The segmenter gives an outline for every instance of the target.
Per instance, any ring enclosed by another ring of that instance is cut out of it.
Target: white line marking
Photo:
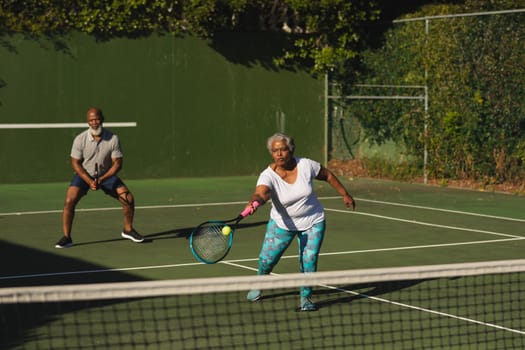
[[[328,289],[335,290],[348,294],[365,298],[379,302],[397,306],[403,308],[415,310],[422,312],[433,314],[471,323],[519,334],[525,335],[525,331],[510,328],[491,323],[481,321],[465,317],[417,306],[394,301],[383,298],[371,296],[354,291],[333,286],[321,284],[320,286]],[[248,270],[257,271],[256,269],[226,261],[220,263]],[[279,274],[271,273],[271,275],[279,276]]]
[[[482,214],[477,213],[444,209],[432,207],[404,204],[393,202],[387,202],[363,199],[357,197],[354,199],[362,201],[395,206],[407,207],[426,210],[447,212],[464,215],[468,215],[488,218],[521,222],[525,222],[525,220],[521,219],[506,217]],[[211,203],[189,204],[167,205],[137,206],[136,209],[154,209],[177,208],[188,207],[211,206],[233,205],[244,204],[247,202],[243,201],[239,201],[237,202],[225,202]],[[21,215],[49,214],[54,213],[61,213],[63,210],[49,210],[47,211],[38,211],[16,212],[12,212],[0,213],[0,216]],[[77,209],[78,212],[87,211],[96,211],[117,210],[121,210],[121,207],[111,207],[107,208]],[[338,199],[341,197],[328,196],[330,197],[319,197],[319,199]]]
[[[330,211],[344,213],[349,213],[357,215],[369,216],[389,220],[396,221],[413,224],[433,227],[438,228],[443,228],[447,229],[465,231],[470,232],[483,233],[500,236],[514,238],[523,238],[519,236],[502,233],[490,231],[474,229],[464,228],[453,226],[443,225],[413,220],[404,219],[368,213],[358,212],[350,212],[346,210],[333,209],[329,209],[325,208],[325,211]]]
[[[350,290],[346,290],[334,287],[333,286],[321,285],[321,286],[326,288],[333,289],[346,293],[384,303],[419,311],[437,315],[480,325],[492,328],[494,328],[519,334],[525,335],[525,331],[510,328],[501,326],[496,324],[480,321],[474,319],[434,310],[403,303],[390,300],[382,298],[371,296]]]
[[[491,234],[510,238],[506,239],[439,244],[375,249],[356,251],[324,253],[319,254],[323,256],[361,253],[387,251],[430,248],[462,245],[481,244],[519,240],[525,239],[524,237],[489,231],[455,227],[451,226],[434,224],[412,220],[401,219],[374,214],[357,212],[352,212],[341,210],[324,208],[328,211],[357,214],[414,224],[465,231]],[[525,334],[525,331],[522,331],[447,313],[442,312],[411,305],[371,296],[353,291],[340,289],[332,286],[322,285],[324,288],[335,289],[350,294],[389,304],[456,319],[467,322],[507,331],[520,334]],[[202,263],[187,263],[183,264],[162,265],[124,268],[90,270],[26,275],[10,276],[0,276],[0,280],[70,275],[127,271],[191,266],[202,265]],[[525,221],[525,220],[473,213],[395,203],[368,200],[369,202],[430,210],[434,210],[459,214],[480,216],[489,218],[518,221]],[[142,209],[150,209],[169,208],[242,204],[243,202],[230,202],[226,203],[187,204],[177,205],[164,205],[136,207]],[[258,259],[243,259],[224,261],[219,263],[253,271],[258,269],[238,264],[240,262],[257,261]],[[12,213],[0,213],[0,215],[18,215],[60,213],[61,209],[51,211],[43,211]],[[122,208],[97,208],[93,209],[81,209],[77,211],[91,211],[116,210]],[[293,256],[283,256],[284,259],[291,258],[297,258],[297,255]],[[363,199],[358,199],[362,201],[368,201]]]
[[[408,204],[399,203],[365,199],[356,197],[355,199],[358,201],[396,206],[411,208],[420,209],[450,213],[465,215],[483,217],[504,220],[521,222],[525,222],[525,219],[497,216],[487,214],[483,214],[471,212],[462,211],[446,209],[424,206]],[[341,197],[324,197],[324,199],[338,199]]]
[[[87,123],[0,123],[0,129],[48,129],[71,128],[87,128]],[[109,127],[137,127],[137,122],[108,122],[103,125]]]
[[[90,274],[99,273],[118,272],[138,270],[159,269],[166,268],[181,267],[201,265],[204,263],[196,262],[194,263],[175,264],[167,265],[146,266],[136,267],[122,268],[104,269],[86,270],[78,271],[60,272],[48,273],[34,274],[22,275],[4,276],[0,276],[0,280],[21,279],[25,278],[46,277],[62,276],[73,275]]]
[[[20,279],[25,278],[46,277],[75,275],[101,273],[116,272],[171,268],[204,265],[206,264],[199,262],[192,263],[172,264],[160,265],[144,266],[124,268],[102,269],[64,272],[47,273],[23,275],[4,276],[0,276],[0,280]],[[462,245],[499,243],[525,239],[525,237],[520,237],[520,238],[479,241],[426,245],[410,246],[386,248],[351,251],[336,252],[320,253],[320,256],[345,255],[377,252],[394,251],[417,249],[423,249]],[[237,264],[244,262],[253,262],[258,261],[258,258],[247,258],[245,259],[240,259],[224,260],[219,263],[240,267],[254,271],[258,271],[256,269]],[[299,255],[288,255],[280,257],[282,259],[297,259]]]
[[[354,254],[375,252],[394,251],[414,249],[422,249],[453,246],[495,243],[507,242],[525,239],[524,237],[489,231],[481,230],[468,229],[451,226],[439,225],[378,215],[344,210],[325,208],[325,210],[350,214],[367,215],[384,219],[405,222],[415,224],[439,227],[455,230],[460,230],[483,233],[507,237],[507,239],[462,242],[427,245],[410,246],[386,248],[339,252],[325,253],[319,254],[323,256],[350,254]],[[114,272],[125,271],[179,267],[199,265],[203,263],[195,262],[197,263],[178,264],[124,268],[78,271],[12,276],[0,276],[0,280],[23,278],[44,277],[67,275]],[[167,205],[145,206],[138,206],[137,209],[156,209],[213,206],[235,205],[244,204],[245,200],[240,202],[224,202],[193,204]],[[49,211],[15,212],[13,213],[0,213],[0,216],[45,214],[56,213],[61,213],[63,210],[51,210]],[[77,209],[78,212],[121,210],[119,206],[118,207],[102,208]],[[221,262],[232,264],[239,262],[257,261],[256,257],[248,259],[242,259],[225,261]],[[297,258],[297,254],[288,256],[283,256],[282,259]],[[333,197],[324,197],[324,199]],[[491,217],[495,219],[500,217]]]
[[[195,204],[163,205],[141,206],[136,206],[135,209],[160,209],[179,208],[194,207],[217,206],[245,204],[247,203],[243,201],[244,202],[227,202],[207,203]],[[16,212],[12,212],[0,213],[0,216],[11,216],[30,215],[49,214],[62,213],[62,209],[58,210],[38,211]],[[92,212],[101,211],[122,210],[122,207],[107,207],[103,208],[92,208],[76,209],[76,212]]]
[[[353,251],[330,252],[320,253],[320,256],[328,256],[343,255],[356,254],[369,253],[382,252],[397,251],[419,249],[439,248],[456,246],[469,245],[487,244],[507,242],[525,240],[525,237],[517,237],[519,238],[497,239],[493,240],[477,241],[471,241],[451,243],[447,243],[427,245],[408,246],[396,247],[385,248],[369,249]],[[248,259],[241,259],[229,260],[226,262],[232,263],[253,261],[257,261],[259,259],[253,258]],[[297,259],[299,255],[288,255],[286,256],[282,256],[281,259]]]

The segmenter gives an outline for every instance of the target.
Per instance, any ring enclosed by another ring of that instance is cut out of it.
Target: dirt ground
[[[479,182],[466,180],[454,180],[448,179],[444,180],[440,179],[428,179],[427,183],[430,185],[451,187],[452,188],[460,188],[480,191],[497,192],[519,195],[525,195],[525,180],[520,184],[512,184],[508,183],[496,184],[487,184],[483,182]],[[330,160],[327,167],[338,176],[357,177],[363,177],[372,178],[367,170],[359,160]],[[414,179],[410,182],[417,183],[423,183],[424,181],[422,177],[417,179]]]

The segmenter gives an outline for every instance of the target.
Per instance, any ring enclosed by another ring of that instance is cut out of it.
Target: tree
[[[349,107],[354,115],[359,117],[369,140],[379,144],[391,139],[404,145],[408,153],[419,159],[425,144],[430,154],[428,168],[432,177],[483,180],[491,182],[520,181],[524,171],[523,166],[525,151],[525,121],[522,100],[524,89],[525,69],[522,63],[525,59],[525,52],[522,39],[525,33],[523,13],[430,20],[427,36],[423,21],[408,22],[396,25],[386,32],[384,44],[378,49],[370,50],[364,53],[364,62],[368,73],[364,78],[366,82],[380,84],[398,84],[427,85],[429,89],[430,107],[428,117],[423,120],[422,108],[406,103],[377,103],[365,105],[353,102]],[[464,5],[450,6],[427,6],[410,16],[421,17],[454,13],[464,13],[519,8],[519,1],[505,0],[467,0]],[[427,123],[429,133],[424,134],[423,123]]]
[[[360,0],[198,0],[191,1],[137,0],[75,0],[70,2],[51,0],[33,1],[30,7],[25,0],[2,0],[0,10],[0,33],[7,34],[22,33],[28,36],[53,36],[60,35],[76,30],[90,34],[102,39],[123,36],[135,37],[157,33],[167,33],[175,35],[193,35],[206,38],[223,31],[279,31],[285,33],[288,37],[290,45],[283,48],[283,55],[275,58],[275,63],[281,66],[299,66],[310,71],[314,74],[322,74],[330,70],[342,76],[348,75],[351,67],[356,64],[361,41],[365,33],[365,25],[377,19],[379,14],[374,1]]]

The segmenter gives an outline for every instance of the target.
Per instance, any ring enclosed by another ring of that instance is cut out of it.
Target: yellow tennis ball
[[[231,228],[227,225],[223,227],[222,230],[222,234],[226,236],[230,234],[231,232]]]

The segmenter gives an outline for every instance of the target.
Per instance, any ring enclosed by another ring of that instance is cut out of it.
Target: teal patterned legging
[[[318,257],[324,236],[326,224],[324,220],[305,231],[290,231],[277,227],[276,222],[270,219],[267,225],[267,229],[259,257],[258,270],[258,275],[263,275],[271,273],[273,269],[280,259],[285,251],[291,243],[296,235],[299,247],[299,257],[300,271],[304,273],[317,272]],[[301,287],[300,291],[301,297],[310,297],[312,293],[312,287]]]

